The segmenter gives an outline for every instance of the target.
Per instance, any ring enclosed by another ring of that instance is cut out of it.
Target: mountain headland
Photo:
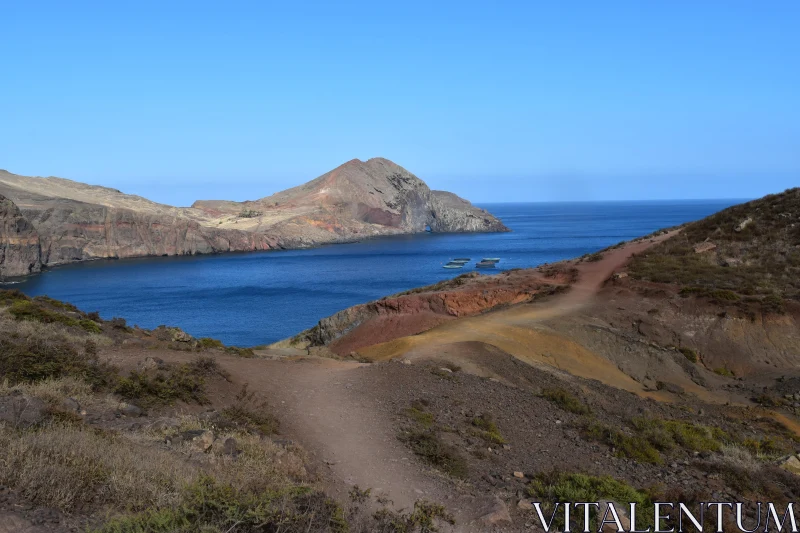
[[[197,201],[189,208],[173,207],[105,187],[89,185],[61,178],[25,177],[0,170],[0,195],[4,196],[0,240],[3,244],[4,261],[0,263],[0,276],[16,276],[36,272],[37,268],[93,259],[195,254],[313,247],[322,244],[350,242],[372,237],[425,232],[478,232],[509,231],[495,216],[450,193],[431,190],[422,180],[388,159],[374,158],[367,161],[353,160],[305,184],[258,200],[243,202],[212,200]],[[20,238],[33,247],[38,239],[38,257],[32,264],[26,260],[37,252],[29,248],[17,259]]]

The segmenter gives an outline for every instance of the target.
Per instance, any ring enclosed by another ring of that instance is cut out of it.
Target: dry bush
[[[93,410],[112,409],[119,405],[119,401],[111,395],[99,395],[94,393],[91,386],[83,380],[73,377],[65,377],[57,379],[49,379],[34,383],[19,383],[13,386],[6,380],[0,381],[0,396],[9,395],[16,391],[22,392],[24,396],[39,398],[51,405],[62,405],[69,399],[75,399],[82,407]]]

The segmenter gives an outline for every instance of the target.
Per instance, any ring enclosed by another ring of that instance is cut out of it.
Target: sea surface
[[[95,261],[58,267],[14,285],[30,295],[45,295],[72,303],[87,311],[99,311],[104,318],[123,317],[130,323],[150,329],[162,324],[180,327],[194,336],[217,338],[230,345],[251,346],[273,342],[293,335],[341,309],[415,287],[434,283],[474,269],[474,261],[484,257],[499,257],[498,270],[523,267],[575,257],[664,228],[699,219],[741,201],[733,200],[690,201],[492,204],[480,205],[501,219],[513,232],[485,234],[425,234],[384,238],[304,250]],[[448,259],[467,256],[474,260],[462,270],[442,269]]]

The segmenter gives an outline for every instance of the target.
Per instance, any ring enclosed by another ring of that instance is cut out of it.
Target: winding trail
[[[551,331],[542,324],[546,320],[572,313],[590,304],[609,277],[625,265],[632,255],[643,251],[649,247],[676,234],[678,230],[650,239],[629,243],[619,248],[605,252],[601,260],[594,262],[584,262],[577,265],[581,276],[568,292],[545,301],[519,305],[486,314],[450,321],[418,335],[407,336],[358,350],[359,355],[375,361],[388,360],[401,357],[413,360],[429,357],[444,346],[467,342],[478,342],[493,346],[531,365],[548,365],[584,378],[597,379],[615,387],[646,396],[660,396],[655,392],[645,390],[642,385],[620,370],[611,362],[593,353],[576,343]]]

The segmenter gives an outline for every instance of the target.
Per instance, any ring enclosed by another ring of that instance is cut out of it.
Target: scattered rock
[[[148,356],[142,361],[137,364],[137,369],[141,372],[147,372],[147,371],[163,369],[166,367],[166,363],[162,359],[155,357]]]
[[[410,365],[413,363],[408,359],[404,359],[400,362],[405,365]]]
[[[180,434],[181,440],[182,442],[186,442],[191,444],[200,451],[204,452],[210,449],[214,443],[215,437],[214,433],[208,430],[188,430],[190,431],[185,431]]]
[[[39,424],[44,421],[47,415],[47,405],[39,398],[26,396],[19,391],[15,391],[10,395],[0,397],[0,421],[4,421],[15,427],[21,428],[33,426]]]
[[[80,413],[86,413],[82,410],[79,402],[73,398],[68,398],[63,401],[62,405],[64,409],[71,412]]]
[[[729,257],[730,258],[723,258],[720,262],[721,266],[727,267],[731,267],[738,266],[742,264],[742,260],[741,259]]]
[[[439,370],[443,372],[450,373],[454,372],[450,369],[445,367],[440,367]]]
[[[534,510],[534,507],[531,501],[527,499],[520,499],[517,503],[517,507],[519,510],[526,511]]]
[[[797,455],[792,455],[781,463],[780,467],[787,471],[800,476],[800,460]]]
[[[185,332],[179,329],[175,328],[173,331],[172,340],[176,342],[189,342],[193,340],[192,336]]]
[[[496,498],[489,512],[480,517],[480,522],[487,526],[492,526],[500,524],[510,524],[513,522],[506,504],[500,498]]]
[[[734,228],[734,231],[738,233],[742,231],[753,221],[752,217],[748,217],[745,219]]]
[[[613,506],[623,530],[628,532],[631,528],[630,518],[628,516],[625,505],[613,501],[600,499],[597,503],[599,503],[599,513],[603,513],[599,516],[599,520],[603,519],[602,514],[605,514],[608,508],[608,513],[605,519],[613,521],[610,523],[605,523],[602,529],[602,533],[617,533],[618,529],[615,523],[613,523],[614,515],[608,507]]]
[[[224,442],[222,449],[222,454],[235,457],[240,453],[237,446],[237,441],[232,437],[228,437]]]
[[[514,477],[520,479],[524,479],[525,477],[524,473],[519,471],[515,471],[513,474]]]
[[[705,241],[694,246],[694,252],[698,254],[708,252],[716,249],[717,245],[709,241]]]
[[[129,417],[138,417],[143,416],[144,413],[142,409],[135,405],[128,403],[121,403],[117,410],[118,414]]]

